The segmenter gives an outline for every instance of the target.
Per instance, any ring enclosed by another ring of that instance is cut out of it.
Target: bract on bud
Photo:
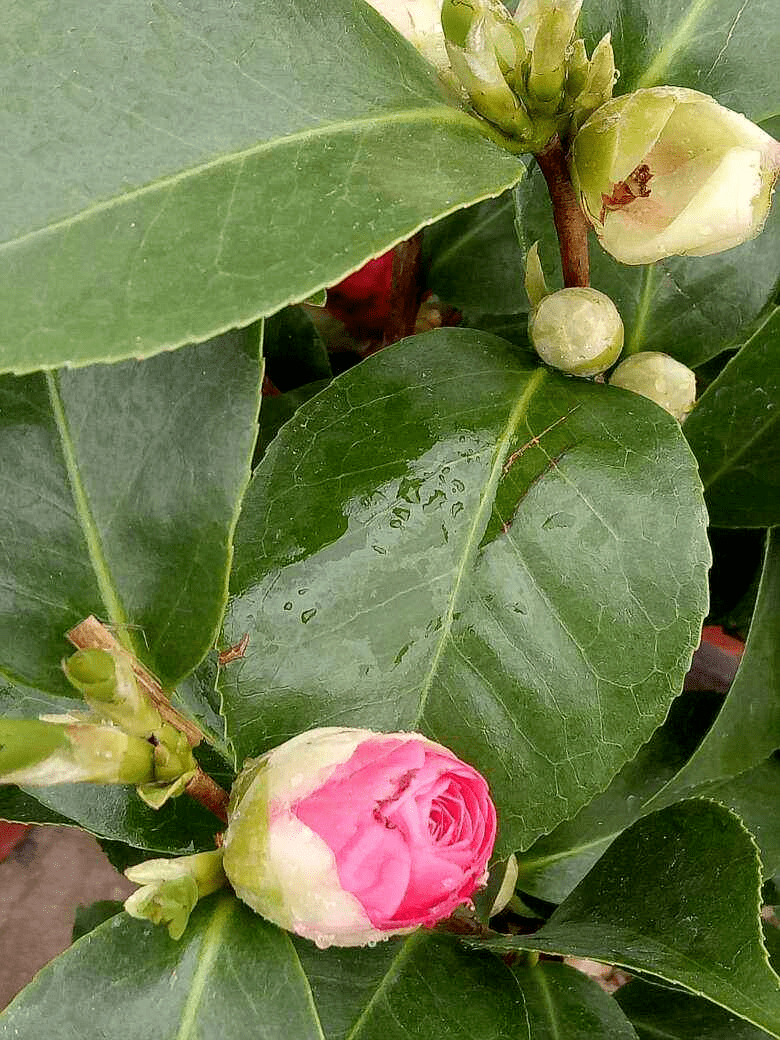
[[[573,287],[560,290],[544,297],[531,315],[529,322],[529,334],[536,351],[547,364],[572,375],[591,376],[601,373],[615,363],[622,349],[624,336],[623,324],[619,312],[610,298],[595,289],[586,287]]]
[[[224,869],[238,896],[266,918],[323,946],[360,946],[432,924],[448,916],[483,884],[496,833],[496,816],[485,779],[446,748],[416,733],[383,734],[361,729],[323,728],[306,732],[247,765],[234,786],[224,842]]]
[[[605,250],[624,264],[647,264],[671,255],[706,255],[726,250],[754,237],[763,229],[770,207],[773,186],[780,170],[780,144],[743,116],[725,109],[704,93],[677,87],[655,87],[615,98],[602,105],[584,124],[573,142],[572,175],[580,201]]]
[[[696,398],[696,385],[693,371],[671,357],[661,352],[646,351],[631,355],[619,364],[609,378],[609,384],[646,396],[682,422],[692,409]]]
[[[0,782],[36,786],[80,782],[126,784],[141,783],[154,779],[153,747],[146,741],[123,732],[116,727],[85,724],[57,724],[45,721],[0,719]]]
[[[184,932],[191,912],[198,900],[225,886],[227,881],[222,865],[222,849],[179,858],[150,860],[124,870],[128,879],[142,886],[125,901],[124,908],[129,915],[138,919],[144,919],[167,926],[171,938],[178,940]]]

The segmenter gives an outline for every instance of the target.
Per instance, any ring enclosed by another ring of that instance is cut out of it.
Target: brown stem
[[[222,788],[207,774],[199,767],[197,773],[187,784],[185,788],[186,793],[209,810],[223,822],[227,822],[227,809],[229,798],[228,793]]]
[[[564,283],[566,287],[589,285],[588,224],[577,200],[571,180],[562,144],[557,134],[536,157],[547,184],[553,207],[554,222],[558,236],[562,263]]]
[[[392,276],[389,316],[384,328],[383,345],[388,345],[414,333],[417,316],[420,304],[420,278],[422,263],[422,237],[420,232],[408,240],[400,243],[393,249]]]

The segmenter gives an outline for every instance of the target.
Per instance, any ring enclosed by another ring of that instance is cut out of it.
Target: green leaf
[[[764,878],[771,878],[780,872],[780,828],[777,821],[778,809],[780,805],[780,758],[775,755],[759,765],[734,778],[717,781],[699,786],[695,790],[696,797],[705,797],[729,806],[741,819],[755,839],[760,851]]]
[[[626,1040],[637,1040],[636,1034],[630,1023],[615,1002],[597,983],[581,972],[566,965],[549,961],[541,961],[533,967],[516,967],[514,972],[524,996],[532,1040]]]
[[[715,97],[725,106],[743,113],[756,122],[769,118],[780,110],[775,63],[780,41],[780,32],[774,0],[610,0],[590,0],[582,10],[583,30],[593,43],[605,32],[611,31],[616,63],[621,72],[617,89],[621,94],[649,85],[672,84],[693,88]]]
[[[241,761],[315,725],[362,725],[381,730],[423,730],[484,771],[502,816],[498,855],[523,847],[592,798],[659,725],[683,682],[705,609],[707,548],[698,477],[677,423],[647,400],[612,388],[563,377],[528,361],[507,343],[484,333],[449,328],[406,340],[343,374],[297,412],[268,449],[247,492],[239,525],[224,639],[230,645],[249,633],[246,656],[225,667],[220,679],[228,735]]]
[[[554,903],[560,903],[582,879],[618,835],[647,811],[645,807],[652,798],[685,764],[722,703],[722,696],[697,691],[682,694],[672,705],[668,718],[632,760],[623,767],[606,790],[584,806],[574,818],[563,822],[549,834],[542,837],[519,859],[518,887],[524,892]]]
[[[476,1036],[490,1036],[492,1040],[529,1040],[521,994],[508,968],[494,957],[470,954],[451,940],[421,932],[403,943],[393,942],[376,950],[316,950],[273,927],[229,895],[204,899],[193,912],[182,940],[171,941],[165,929],[137,922],[121,914],[88,934],[38,975],[0,1017],[1,1040],[68,1040],[77,1035],[88,1040],[115,1034],[120,1022],[123,1040],[158,1040],[161,1036],[185,1040],[255,1040],[372,1040],[472,1040]]]
[[[492,940],[485,945],[499,953],[522,949],[587,957],[637,970],[679,985],[780,1037],[780,983],[769,965],[761,934],[759,915],[760,867],[753,841],[733,813],[712,803],[694,800],[674,805],[639,821],[619,837],[592,870],[539,931],[530,936],[516,936]]]
[[[100,900],[88,905],[76,907],[72,938],[73,943],[123,910],[123,902],[115,900]]]
[[[98,837],[117,841],[152,852],[174,855],[182,855],[214,849],[214,834],[223,828],[218,818],[186,795],[170,800],[159,810],[152,809],[141,800],[133,787],[113,785],[62,784],[23,791],[44,807],[44,811],[51,810]],[[31,815],[31,819],[20,822],[51,822],[46,819],[38,820]]]
[[[768,534],[765,562],[755,610],[744,654],[731,689],[713,725],[688,764],[658,797],[665,804],[696,785],[708,781],[733,777],[760,763],[780,745],[780,645],[777,638],[777,621],[780,614],[780,532],[773,531]]]
[[[775,206],[764,231],[755,239],[726,252],[707,257],[672,257],[647,266],[628,266],[617,262],[600,248],[594,235],[590,235],[591,284],[614,300],[624,322],[627,354],[649,349],[667,353],[692,368],[728,348],[744,344],[745,330],[757,321],[776,292],[778,273],[777,255],[780,250],[780,206]],[[518,229],[524,253],[536,241],[541,239],[540,254],[549,281],[557,287],[562,287],[559,252],[552,222],[552,211],[543,177],[536,167],[515,190]]]
[[[444,301],[471,314],[514,314],[527,312],[528,302],[523,288],[524,256],[519,247],[514,223],[515,209],[512,194],[508,192],[495,199],[487,200],[453,214],[430,227],[423,238],[423,255],[426,268],[426,284]]]
[[[263,350],[267,376],[279,391],[284,392],[315,381],[333,378],[326,347],[316,327],[303,306],[287,307],[264,322]]]
[[[737,527],[760,527],[780,524],[780,439],[777,432],[780,415],[780,307],[774,307],[736,355],[708,388],[685,423],[685,433],[698,460],[711,521],[714,526]]]
[[[522,161],[484,138],[483,125],[447,100],[431,66],[362,0],[330,0],[325,8],[304,0],[238,0],[227,5],[186,0],[129,5],[123,0],[73,0],[65,5],[37,0],[13,4],[5,16],[0,91],[6,99],[0,131],[9,160],[0,170],[0,260],[2,264],[0,370],[22,372],[37,368],[149,355],[247,324],[336,281],[428,223],[462,206],[499,193],[521,177]]]
[[[768,1034],[705,1000],[689,994],[660,987],[641,980],[635,980],[617,990],[615,1000],[633,1025],[640,1040],[767,1040]]]
[[[196,665],[213,643],[224,608],[231,538],[255,440],[260,378],[257,328],[229,333],[215,340],[139,364],[134,362],[0,380],[0,538],[5,550],[0,562],[0,671],[17,683],[60,694],[70,692],[59,663],[69,649],[64,633],[90,613],[117,626],[116,633],[167,686],[172,686]]]
[[[0,819],[9,822],[75,826],[74,822],[67,817],[48,808],[31,795],[12,785],[0,785]]]

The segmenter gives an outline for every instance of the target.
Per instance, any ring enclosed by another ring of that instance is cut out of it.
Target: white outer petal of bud
[[[441,71],[445,72],[450,68],[441,23],[441,10],[443,0],[366,0],[379,13],[424,56],[427,60]]]
[[[594,288],[574,287],[563,289],[544,297],[529,320],[529,335],[538,354],[549,365],[572,375],[591,376],[601,373],[615,363],[622,349],[624,336],[622,319],[611,299]]]
[[[662,352],[647,351],[631,355],[619,364],[609,378],[609,383],[649,398],[676,418],[679,422],[683,421],[692,409],[696,398],[695,375],[691,369]]]
[[[708,255],[729,249],[758,235],[768,216],[774,184],[780,170],[780,144],[744,116],[722,107],[706,94],[680,87],[654,87],[618,97],[601,106],[577,133],[572,150],[572,175],[581,203],[605,250],[623,264],[648,264],[672,255]]]

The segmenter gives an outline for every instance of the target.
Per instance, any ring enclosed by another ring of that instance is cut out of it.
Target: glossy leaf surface
[[[476,1035],[488,1035],[494,1040],[529,1040],[521,993],[507,967],[493,957],[468,953],[455,941],[420,933],[403,943],[392,943],[374,950],[318,951],[312,946],[299,944],[228,895],[208,898],[195,909],[183,939],[174,943],[163,929],[120,915],[94,930],[43,971],[0,1018],[0,1038],[34,1040],[44,1034],[52,1040],[70,1040],[75,1034],[88,1040],[110,1035],[121,1020],[124,1040],[157,1040],[160,1036],[189,1040],[219,1040],[229,1034],[232,1040],[256,1040],[260,1029],[265,1040],[445,1040],[471,1040]]]
[[[775,1036],[780,1036],[780,980],[770,968],[761,935],[759,915],[760,869],[754,843],[737,818],[727,810],[707,801],[686,801],[644,818],[621,835],[572,893],[535,935],[510,937],[487,942],[497,953],[519,948],[594,958],[659,977],[706,998]]]
[[[11,0],[4,17],[4,57],[0,90],[7,99],[0,127],[8,158],[0,175],[0,314],[0,370],[22,372],[38,368],[148,355],[247,324],[338,279],[441,215],[504,190],[522,175],[521,161],[484,139],[475,120],[447,100],[431,66],[362,0],[330,0],[326,8],[300,0],[240,0],[236,3],[108,0],[103,3]]]
[[[638,819],[651,799],[685,764],[722,703],[722,696],[697,692],[682,694],[672,705],[669,716],[633,759],[624,766],[605,791],[598,795],[573,818],[562,823],[549,834],[541,837],[519,860],[520,867],[518,885],[522,891],[554,903],[560,903],[583,878],[619,833]]]
[[[593,980],[581,972],[566,965],[549,961],[541,961],[533,967],[516,967],[515,974],[524,996],[532,1040],[636,1040],[636,1034],[630,1023],[613,999]]]
[[[690,761],[659,798],[667,802],[699,783],[735,776],[760,763],[780,746],[780,645],[777,637],[780,612],[780,532],[773,531],[768,534],[764,568],[755,609],[746,647],[730,692],[711,728]]]
[[[640,980],[634,980],[616,992],[615,999],[633,1025],[640,1040],[731,1040],[767,1040],[769,1034],[706,1000],[689,994],[658,987]]]
[[[780,206],[775,205],[764,231],[757,238],[734,249],[708,257],[671,257],[646,266],[621,265],[600,248],[593,234],[590,247],[592,285],[609,296],[617,305],[625,326],[625,351],[655,350],[667,353],[692,368],[730,347],[743,345],[746,329],[757,321],[776,291],[780,245]],[[551,287],[562,287],[559,254],[552,221],[552,210],[541,173],[535,168],[516,189],[517,223],[524,253],[540,239],[540,256]]]
[[[773,0],[600,0],[590,0],[583,8],[582,29],[594,43],[607,31],[611,31],[616,63],[621,72],[615,93],[625,93],[641,87],[670,84],[693,88],[715,97],[725,106],[743,113],[756,122],[770,118],[780,111],[780,95],[774,70],[780,32]]]
[[[737,527],[762,527],[780,525],[780,308],[773,308],[737,354],[708,388],[685,423],[685,433],[698,459],[711,522],[714,526]]]
[[[212,644],[224,607],[232,535],[255,441],[261,372],[257,328],[250,328],[140,364],[129,363],[0,380],[0,542],[0,670],[14,682],[56,693],[72,693],[61,672],[60,660],[69,650],[65,632],[91,613],[117,626],[116,633],[168,687],[194,667]]]
[[[313,726],[341,724],[388,730],[421,728],[485,772],[499,808],[502,850],[524,846],[587,801],[650,736],[682,684],[705,608],[706,542],[698,479],[677,423],[641,397],[557,375],[526,360],[501,339],[465,330],[440,330],[391,347],[341,376],[297,412],[268,449],[247,493],[237,534],[231,598],[223,638],[227,646],[249,634],[246,657],[227,666],[221,678],[228,735],[241,761]]]

